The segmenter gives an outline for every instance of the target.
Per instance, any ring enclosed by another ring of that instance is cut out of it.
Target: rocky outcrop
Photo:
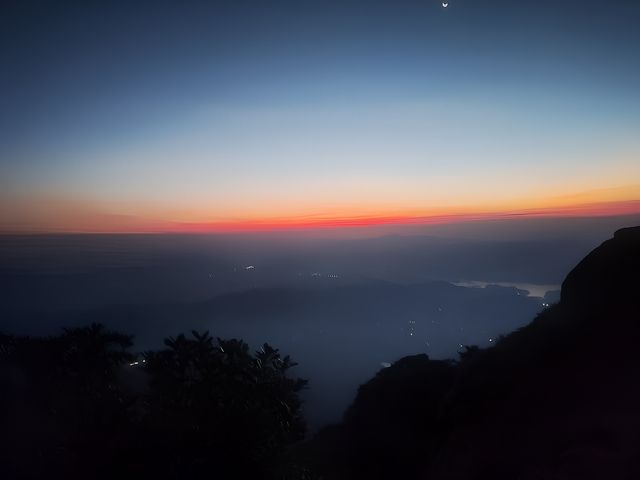
[[[468,348],[454,365],[433,361],[424,356],[403,360],[384,370],[363,386],[341,425],[321,433],[310,444],[307,454],[312,464],[322,451],[322,460],[314,464],[326,478],[419,478],[439,480],[470,479],[640,479],[640,356],[637,349],[640,344],[640,226],[621,230],[593,251],[568,274],[562,288],[560,303],[540,313],[531,324],[505,337],[490,349]]]

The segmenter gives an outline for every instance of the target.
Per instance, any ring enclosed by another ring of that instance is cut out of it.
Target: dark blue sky
[[[72,202],[88,201],[111,213],[200,221],[265,216],[242,202],[270,204],[270,210],[284,216],[355,208],[363,204],[392,211],[451,204],[437,189],[464,171],[470,176],[451,189],[459,194],[484,175],[504,174],[503,186],[518,172],[507,172],[514,165],[529,172],[557,168],[558,184],[531,183],[517,187],[529,195],[553,196],[583,162],[588,173],[566,193],[623,187],[612,171],[623,172],[630,185],[640,182],[632,165],[638,150],[640,87],[640,2],[453,0],[445,10],[438,1],[264,1],[172,2],[4,1],[0,17],[0,163],[16,204],[24,205],[24,191]],[[172,215],[159,215],[186,192],[198,192],[198,204],[218,205],[208,216],[181,204]],[[379,206],[370,202],[384,180],[392,185]],[[281,205],[293,201],[308,206],[305,212],[288,212]],[[319,200],[319,191],[338,191],[334,203]],[[310,176],[319,180],[318,191],[307,197]],[[515,193],[507,189],[495,202],[513,202]],[[229,205],[205,193],[220,190]],[[216,172],[226,181],[202,184]],[[434,190],[434,198],[421,198],[417,191]],[[412,192],[407,200],[397,199],[399,190]],[[238,194],[237,199],[225,189],[230,183]],[[424,185],[414,185],[415,178],[425,178]],[[250,191],[241,191],[245,181],[252,185]],[[153,179],[141,187],[145,173]],[[312,167],[303,172],[301,161]]]

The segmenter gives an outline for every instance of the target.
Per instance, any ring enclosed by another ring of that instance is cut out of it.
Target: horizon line
[[[0,235],[106,234],[226,234],[348,229],[374,227],[399,226],[440,225],[482,221],[511,220],[530,218],[583,218],[614,217],[640,214],[640,200],[627,200],[610,202],[588,203],[563,207],[534,208],[499,211],[442,214],[422,215],[372,215],[333,217],[293,217],[250,220],[204,222],[150,222],[134,217],[119,215],[101,215],[110,218],[122,217],[140,221],[141,226],[108,229],[97,227],[45,229],[33,228],[0,230]]]

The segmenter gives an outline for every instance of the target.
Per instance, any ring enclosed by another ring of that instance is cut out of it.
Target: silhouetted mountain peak
[[[599,313],[611,307],[625,307],[638,302],[637,280],[640,269],[640,226],[621,229],[615,232],[614,237],[604,242],[583,259],[567,276],[562,285],[561,299],[563,304],[571,308],[584,312]]]
[[[630,227],[624,228],[617,230],[614,234],[614,238],[620,239],[621,238],[634,238],[638,241],[640,241],[640,226],[636,226],[634,227]]]
[[[637,379],[640,361],[636,352],[640,337],[636,322],[640,305],[640,227],[622,229],[585,257],[567,276],[563,284],[560,304],[543,310],[532,323],[502,338],[490,348],[467,347],[455,364],[431,360],[425,354],[400,359],[361,387],[342,424],[319,433],[311,447],[326,457],[315,466],[328,478],[427,478],[433,480],[473,479],[554,478],[567,480],[640,478],[640,444],[637,433],[640,429],[640,384]]]

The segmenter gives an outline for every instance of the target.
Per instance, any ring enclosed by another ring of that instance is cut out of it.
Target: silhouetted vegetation
[[[298,393],[306,384],[305,380],[288,378],[287,372],[294,364],[288,356],[283,358],[277,350],[266,344],[252,356],[247,344],[237,340],[213,340],[208,333],[200,334],[193,332],[193,340],[182,335],[166,340],[166,349],[145,354],[145,370],[149,375],[149,393],[146,399],[145,431],[154,445],[153,451],[163,454],[165,467],[174,472],[176,477],[201,473],[208,477],[214,472],[232,477],[253,475],[264,476],[266,471],[275,471],[285,446],[303,438],[305,427],[300,412]]]
[[[444,433],[440,412],[445,394],[452,388],[455,377],[455,367],[452,361],[431,361],[427,355],[423,354],[402,358],[391,367],[383,369],[371,380],[360,387],[357,397],[345,415],[342,428],[337,431],[339,438],[323,431],[318,438],[327,440],[331,448],[340,445],[340,453],[347,461],[348,478],[406,478],[415,472],[416,458],[426,463]]]
[[[238,340],[214,340],[207,332],[167,339],[163,350],[147,352],[136,360],[130,352],[132,338],[95,324],[84,328],[66,329],[61,335],[44,338],[15,337],[4,335],[0,337],[0,361],[2,388],[3,458],[10,478],[62,477],[73,478],[155,477],[166,478],[266,478],[287,476],[287,468],[283,463],[286,447],[304,437],[305,425],[300,413],[299,393],[307,381],[288,377],[288,370],[296,364],[267,344],[253,355],[246,343]]]

